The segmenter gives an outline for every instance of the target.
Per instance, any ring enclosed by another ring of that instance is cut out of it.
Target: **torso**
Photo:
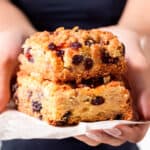
[[[77,25],[81,27],[82,28],[91,28],[103,26],[110,25],[117,23],[118,19],[119,19],[123,9],[126,2],[126,0],[36,0],[38,1],[32,0],[13,0],[17,6],[21,8],[26,14],[37,29],[42,30],[46,29],[49,30],[54,30],[56,27],[60,26],[64,26],[68,28],[72,28],[72,27]]]

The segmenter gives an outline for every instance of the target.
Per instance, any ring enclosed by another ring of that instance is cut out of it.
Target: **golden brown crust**
[[[126,69],[126,64],[124,56],[124,47],[112,33],[98,30],[99,29],[85,30],[75,28],[71,30],[62,28],[58,28],[57,30],[52,33],[46,31],[44,32],[40,32],[36,33],[26,40],[25,44],[23,45],[24,51],[19,57],[21,64],[20,68],[30,74],[33,72],[41,73],[42,78],[47,79],[54,81],[58,81],[75,80],[79,82],[82,79],[86,79],[97,76],[101,75],[116,74],[123,74]]]

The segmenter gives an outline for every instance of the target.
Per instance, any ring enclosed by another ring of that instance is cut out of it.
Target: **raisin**
[[[56,54],[58,57],[63,57],[64,53],[64,51],[62,50],[58,50],[57,49]]]
[[[33,57],[30,53],[31,52],[26,52],[25,54],[25,58],[26,57],[28,61],[33,63],[34,62]]]
[[[32,101],[32,108],[34,112],[40,112],[40,111],[42,108],[42,104],[38,101]]]
[[[52,50],[57,50],[57,46],[53,43],[51,42],[48,46],[49,49]]]
[[[74,55],[72,59],[72,63],[75,65],[79,65],[83,60],[83,56],[81,55]]]
[[[110,64],[111,63],[112,64],[116,64],[119,60],[119,58],[118,57],[114,57],[114,58],[109,55],[108,52],[104,51],[102,51],[101,56],[102,61],[103,63]]]
[[[84,66],[86,70],[90,70],[93,66],[93,60],[90,58],[86,58],[84,64]]]
[[[121,120],[123,116],[122,114],[117,114],[114,119],[117,120]]]
[[[95,97],[95,98],[91,100],[91,104],[94,105],[100,105],[104,103],[105,99],[101,96],[99,96]]]
[[[85,41],[85,45],[90,46],[93,44],[95,44],[95,41],[93,39],[89,39]]]
[[[74,42],[70,44],[70,47],[74,49],[78,49],[82,47],[82,44],[78,42]]]

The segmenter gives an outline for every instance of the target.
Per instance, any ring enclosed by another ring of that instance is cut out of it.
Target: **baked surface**
[[[69,84],[59,84],[46,80],[36,79],[21,72],[18,76],[17,82],[18,86],[14,97],[18,107],[18,110],[25,113],[38,118],[56,126],[70,125],[77,124],[81,121],[86,121],[90,122],[102,120],[112,120],[116,119],[132,120],[133,118],[132,100],[131,100],[129,91],[124,87],[124,83],[119,81],[112,81],[103,84],[99,86],[96,86],[93,88],[86,85],[81,85],[77,87],[73,87]]]
[[[70,80],[75,80],[80,83],[81,79],[86,79],[98,76],[100,75],[103,76],[110,74],[116,74],[123,75],[126,69],[126,64],[124,56],[125,52],[124,46],[112,33],[104,31],[100,31],[99,29],[86,30],[78,29],[77,27],[70,30],[69,29],[59,28],[55,31],[50,33],[46,31],[36,33],[26,40],[23,46],[23,53],[19,57],[19,61],[21,62],[20,69],[26,72],[30,75],[34,72],[36,73],[40,73],[40,75],[43,79],[47,79],[53,81],[62,81],[62,82]]]

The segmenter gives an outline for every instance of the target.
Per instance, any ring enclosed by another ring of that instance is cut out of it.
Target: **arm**
[[[148,0],[142,0],[144,1],[138,0],[129,0],[127,4],[123,14],[118,24],[118,25],[129,29],[134,31],[139,34],[140,42],[142,51],[143,50],[144,55],[147,60],[148,63],[150,63],[149,57],[150,55],[150,1]]]
[[[123,14],[119,22],[119,25],[130,29],[135,31],[141,34],[145,34],[150,35],[150,1],[148,0],[128,0],[128,1]]]
[[[28,35],[27,36],[33,32],[34,32],[34,29],[30,23],[27,18],[17,7],[7,0],[1,0],[0,3],[0,31],[9,30],[20,30],[24,31],[24,35]]]
[[[17,63],[17,57],[21,49],[22,42],[23,42],[25,38],[34,32],[35,30],[30,23],[23,13],[17,8],[7,0],[0,0],[0,112],[4,110],[9,100],[10,93],[9,88],[10,90],[10,81],[13,73],[16,67]]]

